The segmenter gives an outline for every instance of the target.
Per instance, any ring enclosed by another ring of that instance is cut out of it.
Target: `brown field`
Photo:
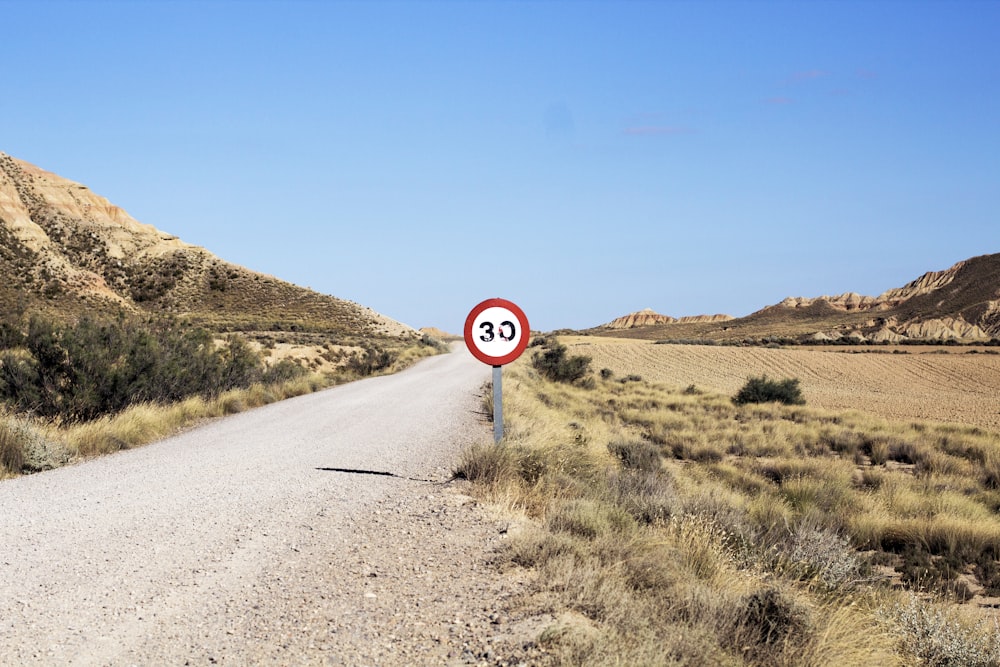
[[[853,409],[896,420],[914,419],[974,425],[996,431],[1000,430],[1000,355],[983,352],[940,354],[933,348],[911,348],[904,354],[876,353],[852,353],[825,350],[654,344],[650,341],[580,336],[560,337],[569,348],[570,354],[591,356],[594,371],[609,368],[620,378],[634,373],[644,379],[684,387],[692,385],[700,389],[732,395],[752,376],[766,375],[773,378],[798,378],[808,405],[834,410]]]

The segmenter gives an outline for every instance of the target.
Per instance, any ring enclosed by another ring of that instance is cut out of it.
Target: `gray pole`
[[[502,399],[502,366],[493,366],[493,402],[494,440],[497,445],[502,438],[504,433],[503,422]]]

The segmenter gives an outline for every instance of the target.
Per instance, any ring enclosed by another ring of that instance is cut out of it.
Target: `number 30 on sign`
[[[514,361],[526,349],[530,336],[530,328],[524,312],[512,302],[497,297],[482,302],[473,308],[465,322],[464,337],[471,354],[481,361],[492,366],[500,366]]]

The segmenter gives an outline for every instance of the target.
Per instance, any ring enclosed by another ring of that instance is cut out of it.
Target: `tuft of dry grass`
[[[5,411],[0,411],[0,479],[11,477],[27,472],[37,472],[61,466],[68,461],[69,456],[51,428],[28,419]]]
[[[23,468],[25,461],[25,445],[22,433],[17,428],[15,423],[10,416],[4,416],[0,421],[0,473],[4,476],[20,472]]]

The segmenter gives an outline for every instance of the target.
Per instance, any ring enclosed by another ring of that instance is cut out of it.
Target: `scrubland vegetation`
[[[500,446],[477,446],[464,453],[456,468],[480,497],[514,519],[509,546],[500,558],[505,567],[531,569],[535,584],[520,603],[525,614],[551,612],[558,619],[537,638],[558,665],[1000,665],[1000,627],[995,606],[1000,593],[1000,434],[979,427],[890,420],[857,411],[830,411],[792,403],[742,401],[683,382],[676,385],[643,381],[636,372],[622,378],[608,367],[568,383],[548,379],[555,343],[505,368],[505,437]],[[588,364],[562,347],[562,361],[569,369]]]
[[[165,319],[132,320],[82,318],[69,324],[36,316],[16,324],[0,323],[0,477],[57,467],[78,458],[98,455],[148,443],[204,419],[230,414],[351,380],[398,370],[422,357],[442,351],[444,346],[431,338],[408,341],[387,339],[341,339],[319,334],[306,335],[309,343],[297,345],[300,356],[271,359],[272,339],[264,335],[259,341],[234,333],[221,338],[187,322]],[[296,334],[283,335],[282,341],[295,340]]]

